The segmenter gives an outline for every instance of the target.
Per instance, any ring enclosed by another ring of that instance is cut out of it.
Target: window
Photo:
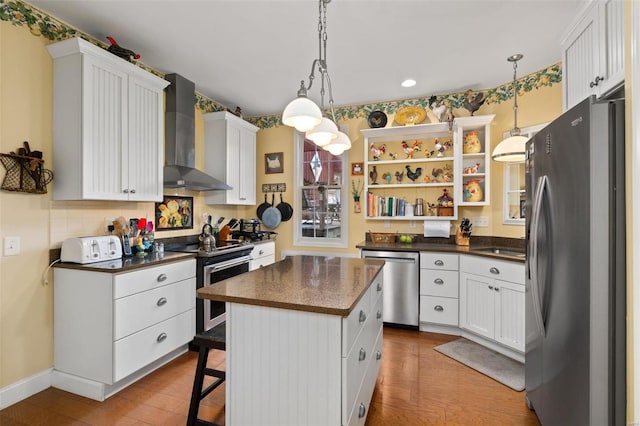
[[[294,185],[295,192],[293,221],[294,225],[294,239],[295,245],[322,247],[347,247],[347,221],[342,208],[348,204],[348,192],[344,188],[347,166],[346,153],[336,156],[318,147],[313,142],[304,139],[303,133],[295,132],[294,142],[295,144],[294,153],[296,160],[295,164]]]

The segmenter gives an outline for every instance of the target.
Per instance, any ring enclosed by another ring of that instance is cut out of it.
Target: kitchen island
[[[379,260],[310,256],[293,256],[263,268],[243,274],[198,290],[197,297],[226,302],[227,319],[226,372],[226,424],[241,425],[341,425],[364,424],[378,373],[382,351],[382,269],[384,262]]]

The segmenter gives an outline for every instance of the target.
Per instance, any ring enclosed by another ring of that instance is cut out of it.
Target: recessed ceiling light
[[[415,86],[416,85],[416,81],[412,79],[405,79],[401,84],[401,86],[406,88]]]

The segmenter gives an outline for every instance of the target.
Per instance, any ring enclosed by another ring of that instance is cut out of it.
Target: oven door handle
[[[216,264],[208,265],[205,268],[205,273],[210,274],[208,273],[216,272],[231,268],[240,265],[247,263],[251,260],[251,256],[244,256],[233,261],[224,262]]]

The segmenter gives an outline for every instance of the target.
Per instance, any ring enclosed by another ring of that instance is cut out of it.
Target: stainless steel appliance
[[[625,253],[624,126],[624,101],[596,103],[594,98],[588,98],[565,113],[527,142],[526,177],[526,228],[528,259],[526,270],[526,336],[525,371],[527,404],[534,409],[542,425],[621,425],[625,422]]]
[[[381,259],[385,261],[383,272],[383,284],[384,288],[383,299],[383,323],[392,324],[413,327],[418,327],[419,323],[419,254],[415,252],[402,252],[382,251],[362,250],[361,257]]]
[[[210,251],[201,250],[199,246],[198,235],[190,241],[170,244],[165,244],[165,251],[171,251],[197,253],[196,288],[201,288],[249,271],[249,265],[251,258],[250,254],[254,247],[253,244],[234,241],[218,241],[217,246]],[[196,333],[203,332],[224,321],[226,317],[224,302],[208,301],[196,299]]]

